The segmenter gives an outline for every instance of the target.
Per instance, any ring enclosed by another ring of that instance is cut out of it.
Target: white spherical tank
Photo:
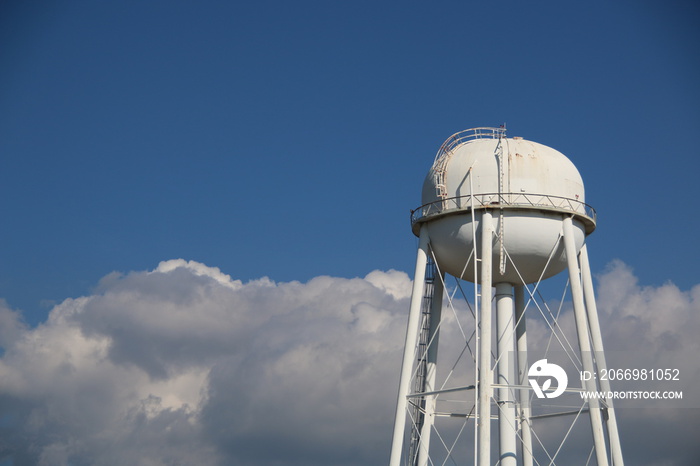
[[[507,138],[503,128],[474,128],[453,135],[442,145],[424,182],[422,194],[423,205],[412,213],[413,232],[417,235],[422,227],[427,228],[431,247],[441,270],[468,281],[474,281],[473,248],[475,232],[479,243],[479,224],[484,211],[489,210],[492,215],[495,234],[493,246],[493,283],[532,283],[559,273],[566,267],[566,258],[560,237],[562,233],[562,219],[567,216],[572,217],[577,251],[581,248],[587,235],[595,229],[595,211],[585,204],[584,186],[579,172],[570,160],[561,153],[547,146],[520,138]]]

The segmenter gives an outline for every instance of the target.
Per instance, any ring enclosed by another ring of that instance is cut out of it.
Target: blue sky
[[[695,136],[700,120],[697,8],[692,2],[499,3],[423,2],[79,2],[6,2],[1,16],[0,133],[0,185],[5,224],[0,262],[0,294],[35,323],[51,308],[45,304],[84,294],[106,273],[153,268],[159,261],[182,257],[217,266],[237,278],[307,279],[322,274],[346,277],[361,276],[376,268],[411,271],[415,243],[408,226],[408,210],[419,205],[421,182],[439,145],[452,133],[470,127],[507,125],[510,133],[557,148],[574,161],[585,179],[588,200],[599,212],[599,228],[589,243],[595,270],[614,258],[625,260],[650,285],[670,280],[685,288],[696,282],[698,219],[693,213],[698,163]]]
[[[347,2],[67,1],[4,2],[0,9],[0,200],[4,222],[0,232],[0,296],[32,329],[67,299],[88,296],[113,286],[114,274],[157,269],[159,262],[182,258],[214,268],[245,283],[265,276],[276,282],[308,281],[325,274],[342,280],[393,269],[412,274],[416,242],[410,231],[409,210],[419,205],[422,181],[440,144],[451,134],[470,127],[507,125],[509,136],[519,136],[559,149],[577,165],[586,185],[587,202],[598,210],[598,229],[588,241],[593,273],[601,274],[614,259],[620,259],[644,286],[663,287],[668,281],[687,291],[699,282],[697,270],[699,221],[696,211],[700,111],[699,6],[692,1],[490,2]]]

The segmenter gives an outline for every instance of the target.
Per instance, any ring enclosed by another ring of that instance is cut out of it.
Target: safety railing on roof
[[[412,225],[425,220],[433,216],[449,212],[468,211],[473,204],[476,209],[481,208],[535,208],[569,212],[589,218],[595,226],[597,215],[595,209],[589,205],[577,200],[553,195],[522,193],[485,193],[474,195],[472,200],[472,195],[459,196],[440,200],[425,204],[411,211],[411,221]]]
[[[486,127],[479,127],[461,131],[450,136],[441,146],[436,155],[435,160],[436,161],[444,154],[453,150],[457,147],[471,140],[480,139],[499,139],[506,136],[506,129],[503,127],[498,128]]]

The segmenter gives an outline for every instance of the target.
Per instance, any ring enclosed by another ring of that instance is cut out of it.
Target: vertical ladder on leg
[[[421,321],[419,337],[416,356],[417,360],[416,375],[414,380],[413,393],[422,393],[426,391],[427,357],[431,325],[431,311],[434,292],[434,283],[436,276],[436,267],[433,259],[429,256],[426,268],[424,292],[421,307]],[[424,421],[425,405],[425,397],[415,398],[411,401],[412,417],[414,421],[411,429],[408,464],[412,466],[417,466],[419,449],[421,440],[420,437]]]

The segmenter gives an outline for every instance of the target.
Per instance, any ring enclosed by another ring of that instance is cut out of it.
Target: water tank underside
[[[495,234],[493,243],[492,268],[492,283],[510,283],[514,284],[531,283],[554,276],[566,268],[566,256],[562,239],[562,229],[563,219],[571,215],[567,213],[549,212],[515,209],[509,210],[489,209],[492,214],[492,223]],[[471,212],[436,216],[420,223],[422,228],[427,228],[431,247],[441,270],[456,277],[469,281],[474,282],[474,264],[473,260],[474,231],[476,231],[476,243],[478,256],[481,243],[480,226],[483,209],[475,210],[473,225]],[[575,241],[577,252],[583,246],[586,235],[585,224],[575,217],[573,221]],[[501,273],[501,261],[505,259],[505,272]],[[480,281],[480,263],[477,263],[477,277]],[[501,248],[501,237],[505,239]]]

